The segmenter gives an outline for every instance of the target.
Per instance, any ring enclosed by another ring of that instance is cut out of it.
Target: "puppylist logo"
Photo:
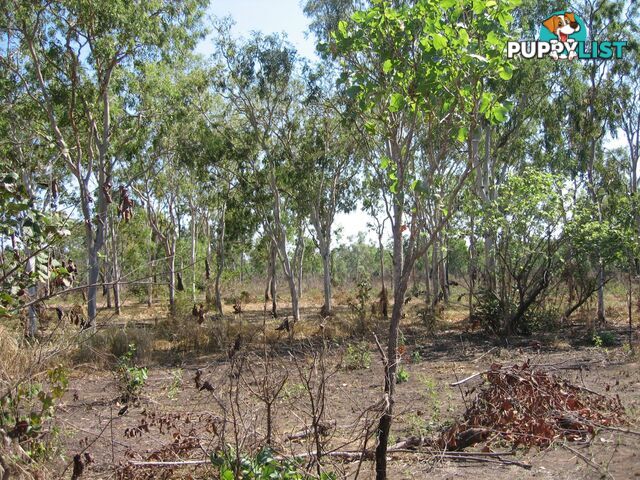
[[[566,11],[559,11],[552,14],[542,22],[537,41],[507,42],[507,56],[510,60],[517,56],[527,59],[541,59],[547,57],[557,60],[564,59],[622,59],[623,49],[627,46],[627,41],[588,41],[588,30],[582,18],[572,12]]]

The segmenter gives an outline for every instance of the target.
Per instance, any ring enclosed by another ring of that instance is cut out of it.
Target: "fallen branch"
[[[149,467],[172,468],[177,467],[196,466],[208,464],[211,464],[211,460],[207,459],[200,460],[193,460],[171,461],[129,461],[129,465],[140,467]]]
[[[389,448],[387,452],[391,454],[397,453],[428,454],[442,458],[454,460],[467,460],[483,462],[499,463],[509,465],[519,466],[523,468],[530,469],[531,465],[519,461],[503,459],[501,457],[507,455],[514,455],[514,452],[444,452],[433,450],[419,450],[404,448]],[[199,460],[165,461],[128,461],[131,466],[148,468],[152,467],[167,468],[190,467],[210,464],[210,459],[203,459]],[[374,458],[375,452],[368,450],[366,451],[337,451],[323,452],[321,456],[326,457],[338,458],[348,462]],[[296,459],[304,459],[313,458],[317,455],[316,451],[288,456],[282,455],[273,458],[278,461]]]
[[[304,439],[310,436],[314,433],[314,429],[308,427],[296,433],[289,434],[285,437],[286,441],[295,441]],[[336,422],[334,421],[329,424],[318,424],[318,431],[320,435],[325,436],[329,434],[332,428],[335,428]]]
[[[634,435],[640,436],[640,431],[637,431],[629,429],[610,426],[598,424],[593,424],[593,426],[599,429],[614,431],[621,433],[629,434]]]
[[[613,478],[609,472],[600,465],[594,462],[588,458],[583,454],[575,449],[564,443],[560,443],[560,446],[567,449],[573,453],[581,459],[595,470],[599,472],[603,477],[606,476]]]
[[[486,356],[498,348],[499,347],[493,347],[479,357],[472,361],[474,363],[478,362],[479,361]]]
[[[458,386],[463,384],[477,377],[490,372],[491,371],[485,371],[481,372],[475,373],[474,374],[459,381],[452,383],[448,384],[452,387]]]

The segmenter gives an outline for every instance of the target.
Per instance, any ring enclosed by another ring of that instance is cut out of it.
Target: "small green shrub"
[[[435,313],[432,309],[428,308],[423,308],[417,311],[417,316],[420,318],[421,322],[426,329],[428,334],[432,334],[435,332],[437,324],[437,317]]]
[[[354,314],[355,314],[359,329],[362,334],[366,331],[370,314],[371,292],[372,287],[369,281],[363,280],[357,284],[357,290],[355,299],[349,299],[347,303]]]
[[[146,368],[137,366],[132,362],[136,352],[136,348],[135,344],[130,344],[126,353],[121,356],[118,361],[116,373],[119,383],[119,387],[122,393],[122,399],[126,402],[137,399],[148,377]]]
[[[403,366],[400,366],[397,371],[396,374],[396,383],[398,384],[407,382],[409,379],[409,373],[405,370]]]
[[[211,455],[211,461],[214,466],[218,468],[219,474],[217,478],[224,480],[270,480],[274,479],[287,480],[309,480],[318,478],[319,477],[306,474],[302,469],[300,463],[295,461],[277,460],[269,447],[265,447],[254,456],[241,456],[238,463],[238,458],[232,450],[224,452],[216,452]],[[320,480],[335,480],[337,477],[332,473],[321,473]]]
[[[479,318],[482,329],[492,332],[500,332],[504,331],[507,323],[512,316],[518,309],[518,305],[515,299],[515,294],[513,299],[504,301],[497,297],[496,293],[486,290],[480,290],[476,296],[476,300],[475,315]],[[527,335],[537,332],[543,332],[556,331],[559,325],[560,313],[557,309],[544,308],[540,306],[533,306],[527,310],[511,328],[512,333]]]
[[[58,366],[47,371],[44,383],[29,381],[19,383],[0,398],[0,428],[7,432],[9,436],[16,438],[29,457],[34,460],[50,459],[55,452],[59,430],[53,425],[57,403],[63,396],[68,388],[68,372],[64,367]]]
[[[347,348],[343,363],[345,369],[349,370],[368,369],[371,365],[371,355],[368,344],[363,342],[348,345]]]
[[[172,379],[171,383],[169,387],[167,395],[170,400],[176,400],[180,390],[182,386],[182,381],[183,373],[181,369],[174,369],[171,373]]]
[[[282,391],[282,396],[284,399],[293,400],[300,398],[306,393],[306,387],[301,383],[291,383],[287,382],[284,387]]]
[[[414,350],[411,355],[412,364],[413,363],[419,363],[423,361],[422,355],[421,355],[420,351],[416,350]]]
[[[609,331],[602,331],[593,334],[592,339],[593,345],[598,348],[603,348],[612,347],[616,345],[616,337],[614,333]]]

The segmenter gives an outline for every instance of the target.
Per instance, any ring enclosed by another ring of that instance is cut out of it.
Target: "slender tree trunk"
[[[302,298],[302,288],[303,272],[304,250],[304,230],[301,226],[298,233],[298,238],[296,244],[296,249],[295,262],[297,281],[297,287],[298,299]]]
[[[176,312],[176,302],[175,293],[176,289],[175,260],[175,241],[167,241],[169,242],[166,246],[166,250],[169,262],[168,280],[169,294],[169,302],[170,312],[173,316]]]
[[[296,283],[296,274],[294,266],[290,260],[287,250],[286,239],[286,232],[281,217],[280,193],[277,187],[274,171],[270,172],[270,181],[271,191],[273,195],[273,221],[264,224],[276,246],[278,254],[283,268],[283,272],[288,283],[291,297],[293,323],[298,322],[300,318],[299,305],[299,294]]]
[[[393,414],[395,384],[397,371],[400,360],[397,349],[399,328],[404,306],[404,297],[406,292],[411,271],[415,262],[415,239],[409,239],[407,262],[404,257],[404,241],[402,234],[404,223],[404,185],[406,161],[402,159],[401,149],[395,140],[389,140],[388,145],[389,157],[394,160],[397,166],[398,192],[394,199],[392,228],[393,240],[393,295],[394,301],[390,323],[386,355],[384,388],[385,396],[385,406],[379,422],[377,434],[378,443],[375,454],[376,464],[376,480],[387,480],[387,462],[386,457]]]
[[[151,234],[151,240],[148,247],[148,256],[149,262],[148,271],[149,279],[148,277],[147,298],[147,307],[151,307],[153,303],[153,297],[154,285],[156,281],[156,269],[155,265],[156,261],[156,246],[154,240],[154,234],[152,230]]]
[[[381,231],[378,235],[378,243],[379,253],[380,267],[381,289],[382,292],[386,289],[385,284],[385,279],[384,256],[384,246],[382,238],[383,234]]]
[[[384,390],[385,394],[385,409],[379,421],[377,435],[378,443],[375,456],[376,460],[376,480],[387,480],[387,462],[386,458],[393,413],[395,382],[399,359],[397,353],[398,332],[404,303],[404,296],[406,289],[406,281],[403,282],[402,268],[403,264],[403,245],[401,229],[403,215],[402,206],[397,203],[394,206],[393,240],[393,253],[394,263],[393,267],[394,285],[394,302],[389,330],[387,349],[387,358],[385,368]]]
[[[439,242],[437,239],[433,244],[432,254],[431,271],[432,280],[431,283],[433,287],[431,308],[434,311],[440,299],[440,291],[439,272],[440,268],[439,249]]]
[[[103,296],[106,296],[106,308],[109,309],[113,308],[111,296],[111,290],[109,286],[112,282],[112,277],[113,279],[111,268],[109,264],[105,262],[104,267],[106,271],[102,276],[102,282],[104,283],[103,288]]]
[[[121,312],[120,291],[120,281],[119,279],[120,275],[119,256],[117,245],[117,235],[114,220],[112,218],[110,232],[111,247],[112,259],[112,277],[115,314],[120,316]]]
[[[272,303],[272,313],[274,317],[277,317],[277,256],[277,248],[273,240],[270,245],[270,252],[271,274],[270,291]]]
[[[475,215],[472,212],[469,223],[470,230],[469,244],[469,319],[472,320],[474,316],[474,300],[478,266],[477,253],[477,240]],[[479,161],[478,156],[480,139],[480,131],[474,125],[470,130],[468,145],[469,153],[473,167],[476,172],[476,177],[482,174],[477,169]],[[476,187],[478,183],[476,180]]]
[[[322,310],[323,315],[329,316],[332,312],[332,296],[331,273],[331,263],[330,252],[323,251],[321,255],[323,266],[323,281],[324,303]]]
[[[481,192],[483,203],[488,204],[495,199],[494,177],[493,172],[493,160],[491,155],[492,135],[492,128],[488,124],[485,129],[485,142],[484,163],[481,169],[483,180],[480,192]],[[485,229],[484,234],[484,285],[487,290],[494,293],[496,289],[496,260],[495,256],[496,242],[495,233],[490,229]]]
[[[94,247],[89,249],[89,259],[88,280],[89,286],[87,289],[88,314],[89,322],[89,326],[94,329],[96,325],[95,321],[97,314],[97,287],[99,280],[99,261],[97,249]]]
[[[446,255],[443,255],[443,251],[444,243],[443,243],[440,250],[439,273],[439,277],[440,287],[442,295],[442,300],[445,304],[449,304],[449,288],[448,283],[447,262]]]
[[[27,338],[35,338],[38,328],[38,319],[35,305],[31,305],[28,310],[28,315],[26,333]],[[34,273],[36,269],[36,259],[29,250],[26,250],[25,254],[29,256],[26,267],[26,273]],[[29,287],[28,291],[30,299],[34,300],[37,296],[37,286],[33,286]]]
[[[196,209],[191,199],[190,198],[191,220],[191,258],[192,282],[191,288],[192,298],[192,302],[196,302],[196,235]]]
[[[430,311],[432,307],[431,281],[431,271],[430,254],[428,250],[425,253],[423,258],[425,271],[425,300],[426,308]]]
[[[220,217],[217,234],[216,249],[216,272],[214,286],[215,307],[218,314],[223,315],[223,310],[221,292],[221,277],[225,267],[225,244],[226,222],[226,204],[223,204]]]

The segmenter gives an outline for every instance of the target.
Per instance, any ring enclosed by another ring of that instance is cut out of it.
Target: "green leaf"
[[[504,106],[500,104],[497,104],[492,110],[493,117],[496,121],[500,122],[504,122],[506,120],[508,112],[508,109]]]
[[[390,96],[389,105],[389,111],[392,112],[396,112],[402,109],[405,105],[405,100],[403,95],[398,93],[395,93]]]
[[[438,33],[436,33],[432,35],[432,39],[434,47],[436,50],[440,50],[444,49],[447,45],[447,38],[442,35]]]
[[[461,42],[464,47],[468,46],[469,42],[469,36],[468,32],[466,28],[461,28],[458,30],[458,34]]]
[[[490,31],[487,37],[487,43],[490,45],[495,46],[499,46],[502,42],[494,31]]]
[[[341,20],[338,24],[338,30],[340,34],[344,37],[348,36],[347,35],[347,22],[346,22],[343,20]]]
[[[361,87],[358,85],[353,85],[347,89],[346,93],[349,98],[353,99],[357,97],[361,90]]]
[[[457,140],[462,143],[463,143],[467,140],[468,134],[468,128],[466,127],[461,127],[458,131],[457,136]]]
[[[357,11],[355,12],[354,12],[351,18],[357,23],[361,23],[365,22],[367,17],[366,12],[362,11]]]
[[[486,7],[486,2],[483,0],[473,0],[473,13],[477,15],[478,15],[482,14]]]
[[[389,59],[387,59],[383,64],[383,72],[386,74],[390,72],[393,68],[393,62]]]
[[[367,121],[364,126],[368,133],[373,134],[375,134],[376,130],[375,122],[371,121]]]
[[[500,68],[498,73],[499,73],[500,78],[501,78],[506,81],[511,79],[513,75],[513,71],[511,67],[507,66],[503,66],[505,67]]]
[[[492,95],[487,92],[484,92],[482,96],[480,105],[479,110],[482,113],[488,112],[487,111],[493,100]]]

